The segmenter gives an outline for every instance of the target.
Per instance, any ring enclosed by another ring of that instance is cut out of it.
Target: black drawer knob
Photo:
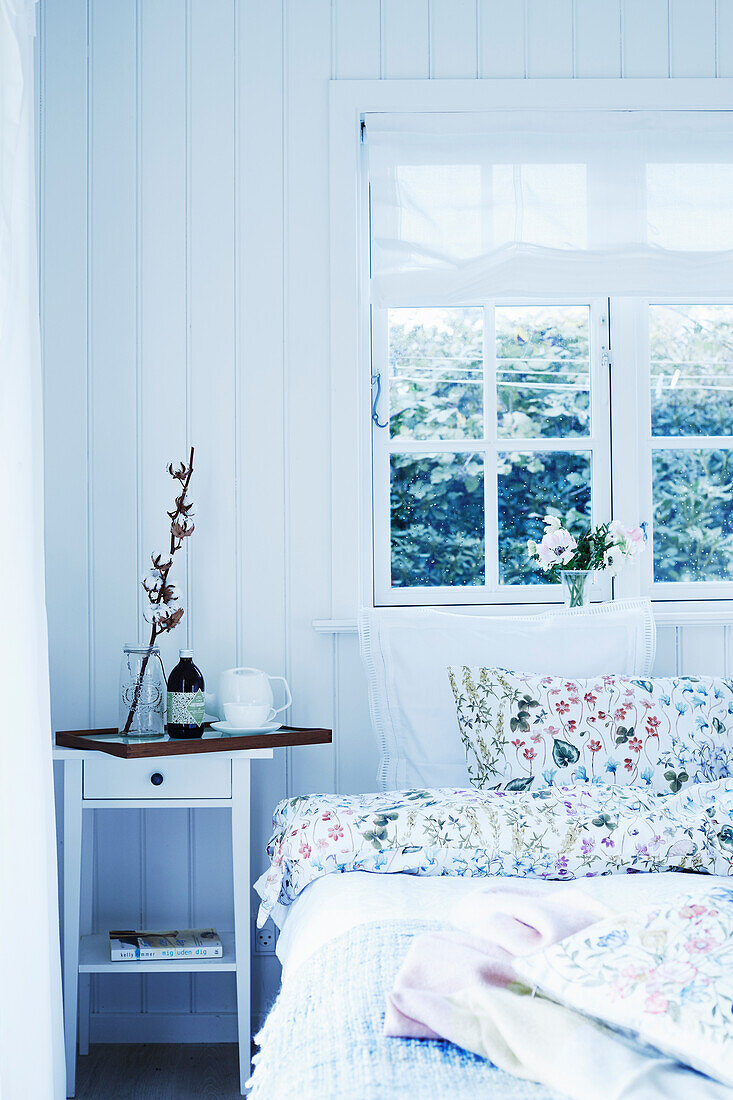
[[[163,783],[164,779],[163,775],[159,772],[154,772],[150,778],[151,783],[156,786],[159,786]]]

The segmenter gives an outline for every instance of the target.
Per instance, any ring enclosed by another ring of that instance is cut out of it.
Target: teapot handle
[[[278,708],[274,709],[273,717],[285,710],[292,704],[292,697],[290,689],[286,679],[282,676],[267,676],[271,683],[274,683],[280,681],[283,683],[285,690],[285,696],[286,700],[284,704]]]

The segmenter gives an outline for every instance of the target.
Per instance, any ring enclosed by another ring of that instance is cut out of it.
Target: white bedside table
[[[53,759],[62,765],[64,778],[63,827],[64,936],[63,947],[64,1023],[68,1097],[75,1095],[79,973],[142,973],[179,971],[235,972],[241,1092],[249,1076],[251,1041],[250,1000],[251,929],[250,824],[250,761],[272,758],[275,747],[331,741],[330,731],[283,731],[266,736],[267,747],[235,748],[242,740],[230,738],[231,748],[215,751],[201,751],[202,741],[165,742],[175,754],[126,759],[93,749],[62,746],[64,741],[83,744],[82,731],[58,735]],[[85,811],[126,808],[139,809],[218,807],[231,811],[233,861],[232,866],[234,903],[233,932],[221,932],[224,953],[222,959],[112,963],[110,959],[107,933],[92,936],[90,928],[79,929],[82,864],[82,829]],[[88,1051],[88,1019],[79,1028],[81,1053]],[[88,731],[90,736],[107,735],[107,741],[119,741],[115,731]],[[154,743],[142,742],[129,746],[131,753],[144,744],[150,752]],[[218,735],[205,734],[207,740],[220,742]]]

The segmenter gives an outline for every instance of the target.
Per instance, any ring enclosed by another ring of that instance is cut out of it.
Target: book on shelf
[[[221,940],[215,928],[162,931],[130,930],[117,930],[109,932],[110,948],[110,958],[112,962],[131,961],[170,960],[197,958],[222,958],[223,952]]]

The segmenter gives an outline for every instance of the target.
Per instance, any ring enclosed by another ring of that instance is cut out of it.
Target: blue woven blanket
[[[250,1100],[385,1100],[408,1097],[413,1100],[555,1100],[558,1094],[511,1076],[447,1042],[388,1039],[382,1036],[384,1001],[413,936],[420,932],[440,926],[433,922],[391,921],[360,926],[321,948],[288,977],[258,1037]]]

